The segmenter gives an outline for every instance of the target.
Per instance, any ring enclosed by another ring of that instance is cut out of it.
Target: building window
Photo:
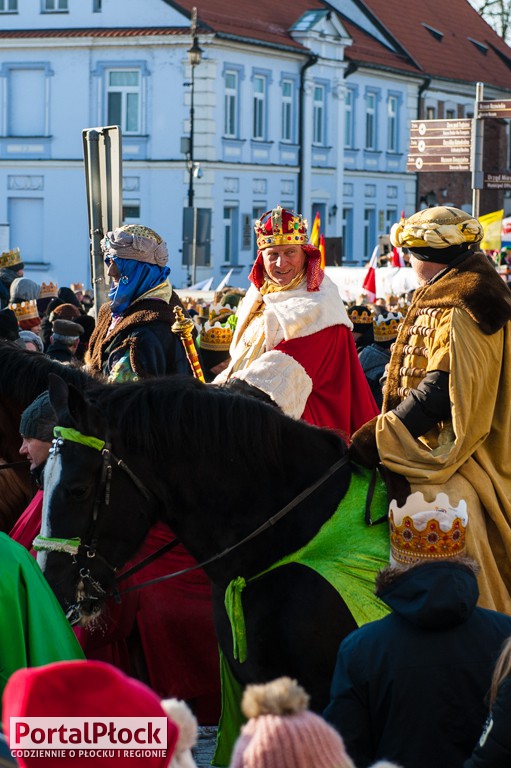
[[[224,215],[223,219],[224,227],[224,263],[229,264],[236,264],[236,256],[237,252],[236,245],[236,239],[237,211],[238,211],[237,207],[231,206],[224,206]]]
[[[368,92],[366,95],[366,127],[365,148],[372,150],[376,149],[376,94],[372,92]]]
[[[367,260],[370,258],[376,243],[376,212],[374,208],[366,208],[364,211],[364,256]]]
[[[456,111],[453,109],[447,109],[445,113],[445,115],[446,119],[453,120],[456,118]]]
[[[292,142],[294,138],[293,131],[293,82],[290,80],[283,80],[281,97],[282,101],[281,110],[281,140],[284,142]]]
[[[389,152],[398,152],[398,97],[394,95],[389,95],[387,105],[387,134],[388,138],[387,143],[387,148]]]
[[[93,12],[101,12],[102,10],[102,0],[93,0]]]
[[[348,148],[353,148],[354,144],[354,93],[351,88],[347,88],[345,96],[345,121],[344,142],[344,146]]]
[[[260,75],[256,75],[253,79],[253,139],[261,140],[265,139],[265,121],[266,99],[266,78]]]
[[[124,134],[136,134],[141,132],[140,121],[140,83],[141,79],[139,70],[109,70],[107,74],[107,125],[119,125]]]
[[[238,136],[238,72],[229,70],[224,74],[224,108],[225,112],[224,117],[224,136],[234,138]]]
[[[426,119],[436,119],[436,108],[433,106],[427,106],[426,109]]]
[[[49,77],[52,73],[48,68],[29,65],[21,66],[9,66],[7,86],[7,116],[6,135],[16,137],[42,137],[49,135],[49,112],[48,108],[49,100]]]
[[[123,222],[127,222],[127,220],[140,220],[140,201],[125,201],[123,204]]]
[[[321,85],[315,85],[313,92],[313,144],[324,144],[325,140],[325,88]]]
[[[52,12],[68,12],[68,0],[43,0],[42,9],[43,13]]]
[[[10,13],[18,11],[18,0],[0,0],[0,13]]]
[[[353,208],[343,208],[342,235],[343,263],[353,261]]]
[[[393,208],[387,208],[386,211],[385,232],[390,234],[390,230],[393,225],[398,222],[398,216],[397,209],[392,207]]]

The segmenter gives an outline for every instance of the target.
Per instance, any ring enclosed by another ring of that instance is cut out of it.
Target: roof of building
[[[245,0],[236,4],[229,0],[207,0],[198,10],[198,33],[207,33],[242,41],[299,51],[304,51],[302,44],[292,37],[292,26],[296,31],[305,17],[311,22],[323,15],[325,10],[335,12],[353,41],[345,50],[346,60],[371,67],[383,68],[424,77],[429,76],[470,83],[481,81],[507,90],[511,88],[511,50],[466,0],[407,0],[406,5],[400,0],[286,0],[276,3],[272,0]],[[160,35],[173,36],[189,34],[189,26],[185,23],[182,27],[148,27],[0,30],[0,38],[100,37],[113,38]],[[189,18],[197,0],[162,0],[183,14],[184,23]]]

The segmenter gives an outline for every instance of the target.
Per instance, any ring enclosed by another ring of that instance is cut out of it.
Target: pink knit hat
[[[231,768],[313,768],[354,768],[353,763],[347,754],[341,736],[319,716],[307,710],[309,698],[302,687],[288,677],[282,677],[268,684],[248,686],[243,697],[242,706],[243,712],[249,719],[236,743],[231,763]]]

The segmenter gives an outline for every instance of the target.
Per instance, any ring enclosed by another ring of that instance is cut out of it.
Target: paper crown
[[[229,350],[233,335],[233,329],[228,325],[222,325],[219,321],[213,324],[207,321],[204,326],[200,334],[199,344],[201,349],[213,351],[225,351]]]
[[[14,312],[19,323],[24,320],[39,318],[39,314],[37,304],[37,300],[32,300],[24,301],[17,303],[13,303],[9,304],[9,308]]]
[[[380,342],[390,341],[396,338],[398,334],[399,325],[403,319],[403,315],[399,312],[388,312],[386,313],[380,314],[373,319],[373,332],[375,341]]]
[[[373,314],[370,308],[366,306],[362,305],[355,305],[348,309],[348,314],[349,318],[354,325],[369,325],[373,323]]]
[[[19,248],[15,248],[6,252],[2,252],[0,259],[0,268],[8,268],[22,263],[22,260]]]
[[[49,298],[58,296],[58,285],[50,281],[47,285],[44,281],[41,285],[40,288],[39,298]]]
[[[76,283],[71,283],[70,286],[71,290],[76,293],[77,292],[83,292],[84,287],[83,283],[78,282]]]
[[[277,207],[264,213],[259,220],[255,221],[254,229],[257,240],[257,246],[259,250],[274,246],[293,244],[294,245],[300,245],[308,243],[308,222],[301,215],[283,208],[279,204]]]
[[[211,305],[209,309],[209,320],[210,324],[219,323],[225,323],[230,316],[234,311],[231,307],[226,305],[217,304],[215,305]]]
[[[466,544],[466,529],[468,521],[468,515],[465,501],[461,499],[457,507],[453,507],[445,493],[439,493],[432,502],[426,502],[421,492],[415,492],[409,496],[403,507],[398,507],[396,500],[390,502],[389,513],[391,559],[396,563],[410,564],[425,560],[442,559],[462,555]]]

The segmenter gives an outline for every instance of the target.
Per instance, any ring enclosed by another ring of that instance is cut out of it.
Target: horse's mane
[[[37,395],[47,389],[49,373],[55,373],[68,383],[72,384],[81,391],[96,385],[99,380],[79,368],[71,365],[66,365],[40,354],[21,349],[8,342],[0,342],[0,394],[4,394],[15,399],[23,408],[33,401]]]
[[[172,376],[150,380],[100,387],[87,394],[87,400],[96,406],[109,425],[114,425],[126,447],[139,453],[154,456],[169,454],[169,443],[183,461],[197,462],[210,460],[216,464],[225,462],[225,472],[229,472],[229,457],[244,457],[252,468],[257,459],[274,465],[282,463],[284,449],[298,450],[299,446],[283,442],[283,425],[288,419],[277,409],[254,398],[234,394],[219,387],[201,384],[191,377]],[[304,433],[303,440],[310,439],[310,430],[319,431],[303,422],[292,422]],[[325,430],[325,442],[337,437]]]

